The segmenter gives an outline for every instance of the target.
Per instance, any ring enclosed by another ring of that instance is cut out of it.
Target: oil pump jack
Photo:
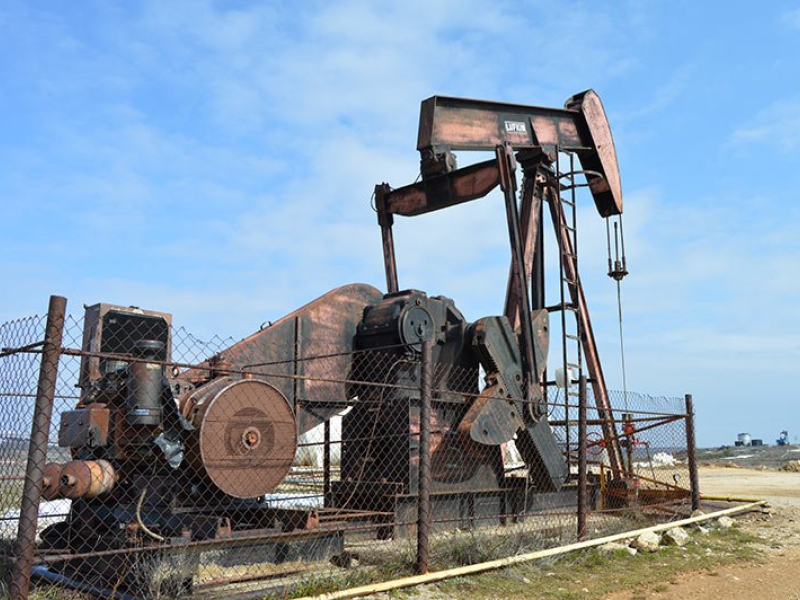
[[[575,209],[575,187],[586,184],[602,217],[622,213],[622,195],[614,145],[600,97],[590,90],[569,98],[562,110],[437,96],[422,101],[417,149],[421,152],[421,181],[396,189],[383,182],[375,187],[375,202],[382,235],[387,294],[365,284],[349,284],[331,291],[192,368],[171,368],[171,315],[103,304],[86,309],[79,406],[62,414],[59,444],[72,450],[72,462],[49,465],[44,482],[44,497],[73,499],[69,519],[43,532],[44,544],[85,552],[179,538],[191,541],[318,526],[317,510],[384,519],[381,536],[403,535],[415,509],[418,488],[419,354],[422,342],[431,342],[436,371],[432,412],[432,498],[435,514],[457,527],[464,520],[492,524],[543,506],[574,505],[574,489],[564,451],[549,425],[546,396],[550,314],[574,317],[578,332],[569,338],[582,352],[571,366],[586,367],[603,428],[604,442],[614,480],[624,480],[624,462],[576,261],[575,224],[565,213]],[[511,259],[503,314],[468,322],[451,299],[399,287],[392,228],[395,217],[413,217],[483,198],[499,186],[503,196]],[[299,435],[342,415],[341,463],[339,480],[327,481],[323,507],[291,511],[268,500],[290,471]],[[543,233],[546,204],[556,233],[562,282],[560,303],[545,306]],[[528,472],[525,478],[507,476],[503,463],[503,446],[514,439]],[[493,151],[491,159],[458,169],[454,151]],[[388,357],[379,368],[365,358],[374,352]],[[571,169],[561,172],[562,156],[570,156]],[[518,204],[517,170],[522,172],[521,197]],[[479,383],[479,366],[485,371],[485,386]]]
[[[601,217],[608,218],[622,214],[622,192],[614,142],[601,100],[592,89],[568,98],[563,109],[547,108],[435,96],[422,102],[417,148],[421,155],[421,182],[393,190],[388,184],[377,185],[375,190],[378,218],[382,233],[387,288],[391,294],[399,289],[392,229],[394,215],[412,217],[482,198],[499,186],[503,193],[511,253],[511,264],[503,313],[518,341],[523,381],[521,389],[524,398],[533,402],[526,418],[540,423],[545,413],[542,374],[547,356],[547,321],[550,313],[561,312],[563,372],[579,376],[585,362],[603,430],[603,442],[615,480],[622,476],[624,463],[595,338],[577,264],[577,225],[575,220],[577,176],[583,175]],[[544,238],[544,205],[548,205],[559,251],[561,298],[560,303],[545,307]],[[455,151],[494,151],[495,158],[460,169],[456,167]],[[626,275],[624,252],[612,265],[609,244],[609,275],[618,282]],[[576,362],[570,363],[565,352],[570,341],[578,343]],[[516,168],[522,171],[522,199],[518,206]],[[575,315],[576,333],[568,333],[566,313]],[[565,153],[569,158],[569,170],[562,173],[561,162]],[[575,170],[575,156],[580,162],[581,170]],[[488,392],[496,396],[498,383]],[[565,190],[571,199],[561,197]],[[566,206],[573,215],[568,219]]]

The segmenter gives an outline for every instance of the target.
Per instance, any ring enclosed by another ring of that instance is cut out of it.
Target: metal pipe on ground
[[[33,575],[51,583],[66,588],[84,592],[96,597],[108,598],[114,600],[135,600],[134,596],[123,594],[114,590],[93,586],[80,581],[74,580],[62,574],[51,571],[44,565],[36,565],[32,570]]]
[[[734,503],[735,502],[748,503],[759,502],[763,503],[765,502],[758,499],[750,498],[743,498],[739,497],[731,496],[709,495],[701,494],[701,500],[712,501],[718,501]]]
[[[747,511],[766,504],[765,500],[698,516],[604,537],[559,547],[451,569],[403,578],[386,582],[358,587],[312,597],[301,598],[300,600],[334,600],[358,597],[413,586],[432,583],[454,577],[474,574],[580,550],[635,537],[648,531],[657,532],[702,522],[712,519]]]

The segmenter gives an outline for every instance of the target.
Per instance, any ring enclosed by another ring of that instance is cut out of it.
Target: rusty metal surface
[[[152,317],[164,320],[167,329],[171,328],[172,318],[170,314],[156,311],[144,310],[134,307],[127,307],[105,303],[100,303],[85,307],[83,338],[82,348],[87,352],[97,353],[113,351],[107,348],[101,348],[103,336],[103,327],[109,313],[118,313],[122,315],[132,315],[146,317]],[[82,362],[79,384],[83,389],[87,389],[91,383],[100,379],[104,375],[100,371],[100,357],[91,356]],[[111,342],[118,341],[132,346],[137,340],[133,339],[116,340],[112,338]],[[165,354],[167,361],[171,351],[168,340]],[[150,333],[149,327],[141,327],[141,334]],[[117,347],[114,351],[121,350]],[[123,351],[127,350],[127,346]]]
[[[585,375],[579,379],[578,412],[578,495],[577,520],[577,536],[580,541],[584,540],[587,536],[588,489],[587,452],[587,383]]]
[[[542,202],[541,193],[537,193],[536,175],[526,175],[523,180],[523,187],[520,213],[521,235],[523,243],[523,257],[524,273],[526,285],[530,285],[534,265],[536,246],[540,226],[539,219]],[[514,275],[513,265],[510,265],[509,271],[504,312],[514,331],[520,331],[521,323],[520,308],[521,300],[517,295],[513,279]],[[543,285],[537,281],[536,286]]]
[[[569,98],[565,104],[566,108],[579,111],[585,117],[581,126],[586,128],[586,137],[590,140],[593,151],[578,150],[578,154],[593,196],[601,216],[606,217],[623,213],[622,191],[617,157],[613,138],[603,105],[598,94],[591,89]]]
[[[442,96],[434,96],[422,101],[417,149],[446,147],[455,150],[493,150],[498,145],[508,142],[516,148],[530,147],[547,144],[557,145],[566,149],[585,147],[589,145],[581,137],[576,124],[576,111],[572,110],[522,105]],[[537,123],[537,128],[531,128],[531,121]]]
[[[383,199],[388,213],[404,216],[415,216],[474,200],[485,196],[500,184],[500,172],[495,159],[466,167],[453,172],[433,177],[417,183],[398,188],[384,195]]]
[[[68,462],[63,466],[59,478],[60,485],[57,496],[72,499],[84,498],[88,499],[110,492],[115,485],[117,476],[114,467],[107,460],[74,460]]]
[[[98,403],[94,403],[86,407],[62,413],[58,435],[58,444],[62,447],[77,447],[81,446],[98,447],[106,446],[109,439],[110,411],[106,405]]]
[[[604,217],[622,213],[622,197],[619,170],[613,139],[604,109],[598,94],[591,89],[568,98],[565,109],[531,106],[439,96],[434,96],[422,102],[417,147],[423,155],[423,163],[452,150],[489,151],[502,144],[508,144],[516,150],[540,149],[548,153],[553,161],[558,151],[575,151],[578,155],[599,213]]]
[[[686,417],[687,458],[690,478],[690,485],[692,510],[698,510],[700,506],[700,490],[698,465],[696,455],[695,425],[694,419],[693,396],[690,394],[685,395]]]
[[[396,293],[399,289],[393,234],[392,228],[394,219],[392,213],[388,210],[386,197],[391,191],[390,185],[383,183],[375,186],[374,195],[377,215],[382,234],[382,243],[387,289],[387,293]]]
[[[350,284],[335,289],[298,309],[224,350],[223,354],[226,360],[237,367],[252,371],[254,376],[265,378],[280,391],[297,409],[298,433],[302,433],[321,423],[346,407],[348,398],[345,382],[349,373],[351,360],[348,354],[353,351],[353,338],[365,307],[380,302],[383,294],[374,287],[363,284]],[[300,357],[332,356],[324,361],[302,360],[296,365],[294,359],[296,350]],[[190,369],[180,375],[181,378],[203,377],[203,369]],[[301,336],[296,340],[296,320],[300,321]],[[301,372],[295,372],[297,366]],[[293,383],[299,377],[298,384]]]
[[[519,298],[520,326],[521,331],[520,342],[520,352],[522,361],[523,395],[524,399],[531,399],[534,386],[538,389],[538,367],[534,350],[534,340],[529,293],[524,267],[524,248],[521,233],[520,220],[516,197],[517,188],[515,171],[516,163],[510,145],[495,147],[496,159],[501,172],[500,180],[505,199],[506,215],[511,253],[511,266],[514,295]]]
[[[198,431],[190,437],[187,449],[187,458],[197,472],[205,474],[218,489],[235,498],[255,498],[273,491],[288,473],[295,455],[297,443],[297,431],[293,411],[285,397],[274,387],[261,380],[221,377],[199,388],[182,401],[182,410]]]
[[[431,475],[431,449],[430,444],[433,378],[433,355],[431,341],[422,341],[421,356],[420,422],[419,435],[419,479],[418,502],[417,539],[417,572],[421,574],[427,573],[429,568],[429,545],[432,515],[430,495],[432,486]]]
[[[42,480],[42,498],[49,501],[55,499],[59,493],[60,483],[60,478],[63,467],[63,464],[53,462],[46,464]]]
[[[497,383],[486,387],[473,402],[459,424],[459,432],[463,435],[469,435],[473,441],[487,445],[498,445],[510,441],[523,424],[522,417],[515,403],[502,397]]]
[[[519,401],[524,395],[524,387],[521,358],[516,335],[505,317],[486,317],[475,322],[471,329],[471,346],[486,371],[486,386],[472,403],[462,419],[458,430],[469,435],[475,442],[486,444],[501,444],[509,441],[519,429],[524,427],[529,406]],[[544,330],[540,327],[534,329],[534,336],[545,335],[544,341],[534,340],[538,348],[547,347],[547,333],[545,325]],[[531,403],[541,401],[541,390],[537,384],[533,389],[533,395],[530,399]],[[537,320],[547,321],[547,313],[541,310],[537,315]],[[540,353],[537,357],[538,364],[544,365],[543,357]]]

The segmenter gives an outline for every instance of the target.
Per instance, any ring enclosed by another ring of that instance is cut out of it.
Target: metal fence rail
[[[220,338],[204,343],[180,328],[136,330],[110,348],[92,346],[82,323],[51,304],[49,318],[30,317],[0,325],[0,547],[13,597],[27,597],[30,573],[36,590],[56,585],[75,594],[124,598],[197,596],[257,590],[268,596],[292,597],[335,590],[410,574],[469,564],[627,530],[647,519],[658,523],[687,516],[697,498],[691,410],[684,399],[611,392],[612,415],[597,407],[589,385],[544,389],[545,419],[564,476],[555,481],[545,455],[537,462],[525,440],[481,441],[464,429],[467,408],[478,402],[496,402],[504,413],[532,410],[538,399],[486,397],[478,366],[456,366],[440,360],[427,344],[303,356],[297,347],[274,351],[288,359],[250,362],[243,356],[218,354],[234,342]],[[607,454],[619,450],[624,464],[612,469]]]

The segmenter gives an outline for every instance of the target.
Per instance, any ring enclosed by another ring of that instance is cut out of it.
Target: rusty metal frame
[[[622,194],[615,148],[605,111],[599,96],[594,90],[587,90],[569,98],[562,109],[439,96],[434,96],[422,102],[417,149],[422,153],[423,161],[435,161],[436,157],[453,150],[492,151],[497,145],[510,144],[515,150],[542,149],[551,154],[557,149],[577,153],[599,212],[604,217],[622,213]]]
[[[596,92],[589,90],[568,98],[563,109],[540,107],[438,96],[422,101],[417,148],[421,154],[422,181],[396,189],[383,182],[375,187],[376,208],[381,229],[387,286],[389,293],[399,290],[395,251],[392,230],[394,215],[416,216],[484,197],[499,185],[504,192],[511,250],[511,263],[503,313],[521,337],[520,343],[528,385],[537,384],[532,341],[532,308],[543,308],[544,288],[542,223],[544,199],[548,201],[558,243],[564,254],[573,255],[575,250],[566,232],[563,211],[560,202],[560,182],[555,181],[550,167],[561,151],[577,154],[598,211],[604,217],[622,213],[622,196],[618,165],[613,140],[602,103]],[[604,419],[603,435],[610,450],[610,461],[615,477],[620,476],[623,463],[618,437],[586,302],[574,261],[566,261],[565,272],[567,278],[577,283],[568,287],[584,333],[581,340],[597,405]],[[482,151],[493,150],[496,158],[457,170],[453,150]],[[517,207],[515,170],[517,159],[522,164],[524,176],[521,206]],[[534,293],[529,293],[529,280]]]

